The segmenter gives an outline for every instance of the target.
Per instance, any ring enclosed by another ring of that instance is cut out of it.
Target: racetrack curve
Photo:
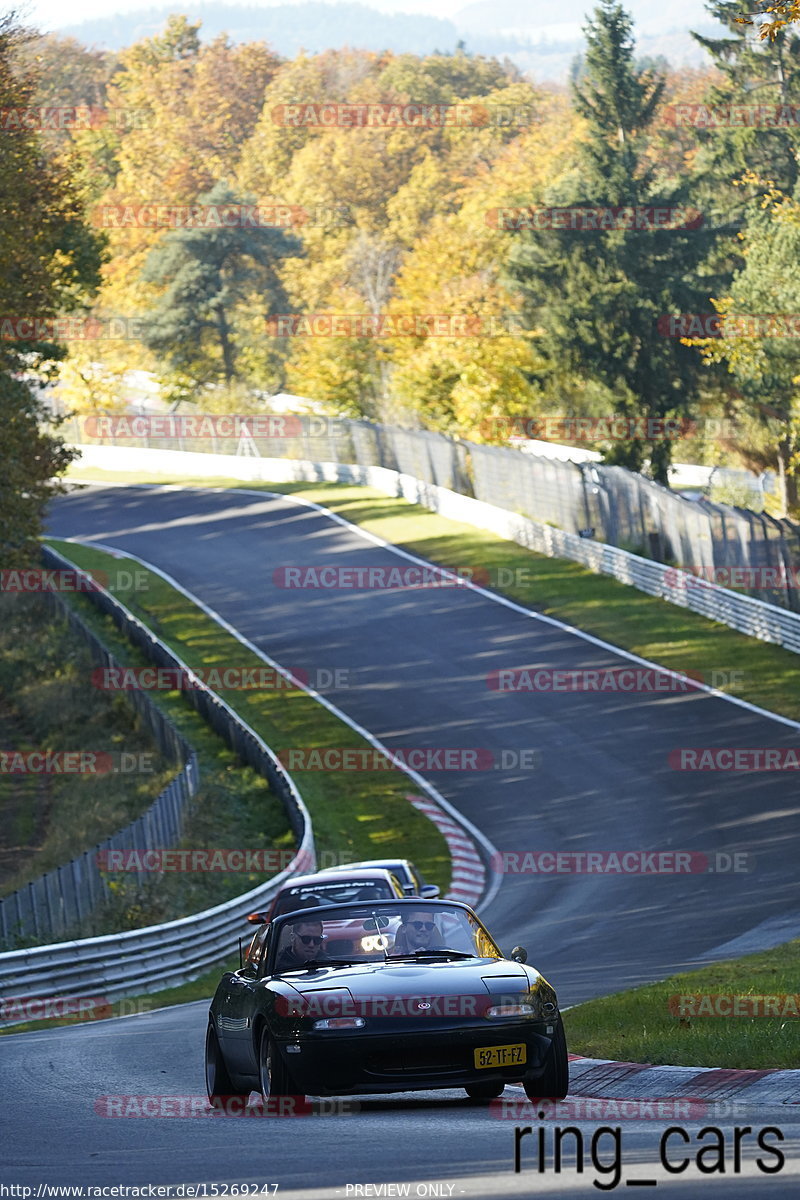
[[[397,565],[396,555],[289,498],[263,498],[235,492],[97,487],[56,500],[48,529],[54,536],[92,539],[139,555],[169,573],[280,664],[293,669],[347,668],[350,686],[326,695],[388,745],[541,751],[536,769],[431,773],[438,789],[501,850],[685,850],[751,854],[750,873],[670,876],[510,875],[482,916],[506,949],[520,941],[568,1005],[691,966],[718,946],[785,911],[794,891],[798,802],[790,775],[674,771],[667,758],[679,746],[789,747],[797,742],[797,730],[708,694],[650,695],[494,692],[485,685],[488,672],[504,667],[589,668],[623,665],[614,653],[467,589],[440,588],[408,591],[289,591],[274,585],[273,571],[287,565]],[[102,1118],[93,1107],[101,1094],[200,1094],[205,1005],[197,1004],[114,1022],[2,1039],[2,1076],[10,1151],[5,1152],[8,1179],[63,1182],[273,1181],[314,1194],[347,1197],[347,1183],[394,1180],[450,1182],[453,1195],[550,1194],[557,1182],[551,1170],[533,1172],[531,1155],[513,1175],[513,1123],[466,1104],[461,1093],[432,1093],[362,1100],[358,1115],[289,1121]],[[791,1113],[739,1114],[735,1124],[781,1124],[792,1143],[786,1168],[776,1177],[700,1176],[658,1176],[669,1191],[691,1197],[700,1183],[742,1194],[790,1195],[797,1185],[797,1146]],[[624,1130],[625,1162],[648,1176],[664,1124],[630,1121]],[[590,1164],[583,1176],[563,1175],[564,1195],[597,1194]],[[588,1144],[596,1124],[578,1122]]]
[[[273,572],[288,565],[396,566],[403,561],[326,516],[286,498],[262,499],[232,491],[92,489],[57,500],[50,523],[52,535],[95,540],[138,554],[166,571],[284,667],[346,669],[348,687],[326,691],[328,698],[390,747],[486,748],[498,758],[505,751],[538,750],[541,759],[535,768],[430,772],[430,777],[445,797],[490,838],[498,850],[680,850],[749,854],[750,872],[652,876],[509,874],[484,918],[503,943],[521,941],[567,1005],[691,965],[724,942],[785,911],[795,892],[795,864],[800,848],[800,806],[792,773],[678,772],[669,766],[669,752],[684,746],[787,747],[797,744],[797,731],[707,693],[667,694],[497,692],[487,687],[486,676],[495,669],[530,666],[560,670],[631,665],[605,650],[464,588],[340,591],[283,588],[273,583]]]

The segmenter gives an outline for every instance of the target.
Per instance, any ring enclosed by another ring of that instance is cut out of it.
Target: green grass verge
[[[675,975],[663,981],[581,1004],[569,1010],[564,1017],[570,1052],[589,1057],[657,1064],[745,1069],[800,1068],[800,1020],[797,1015],[769,1016],[695,1015],[709,1010],[727,1012],[727,1000],[694,1000],[692,1009],[688,997],[784,997],[772,1012],[798,1012],[794,1004],[800,967],[800,939],[778,947],[733,960],[715,963],[695,971]],[[680,1015],[680,1004],[670,1000],[682,996],[685,1016]],[[757,1011],[765,1011],[762,999]]]

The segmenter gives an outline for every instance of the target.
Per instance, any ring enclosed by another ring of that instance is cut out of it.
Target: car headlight
[[[379,950],[389,948],[389,940],[384,934],[374,934],[367,936],[361,938],[361,946],[364,952],[373,952]]]
[[[487,1009],[484,1015],[488,1018],[496,1018],[525,1017],[534,1015],[535,1011],[534,1007],[528,1003],[514,1003],[510,1004],[501,1004],[493,1006]]]
[[[327,1018],[315,1021],[312,1028],[316,1030],[351,1029],[365,1027],[365,1020],[360,1017],[336,1017],[334,1018]]]

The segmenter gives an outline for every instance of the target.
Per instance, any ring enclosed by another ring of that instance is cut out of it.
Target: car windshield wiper
[[[409,952],[405,954],[387,955],[387,960],[417,959],[423,957],[454,957],[467,959],[477,957],[473,952],[466,952],[444,947],[436,949],[419,949],[413,952]]]
[[[355,965],[355,960],[337,959],[327,959],[315,961],[312,960],[307,963],[294,965],[283,968],[275,973],[282,975],[301,971],[318,970],[325,967],[332,966],[336,967],[343,966],[350,966]]]
[[[316,969],[329,966],[350,966],[355,965],[356,960],[349,960],[338,958],[332,958],[328,959],[322,959],[316,962],[309,963],[308,966]]]

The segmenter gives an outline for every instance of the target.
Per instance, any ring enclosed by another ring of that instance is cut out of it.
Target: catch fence
[[[258,419],[238,418],[237,432],[225,437],[214,431],[224,424],[218,416],[209,436],[137,435],[135,422],[121,434],[110,424],[73,417],[59,428],[66,442],[250,456],[388,468],[552,526],[691,573],[710,581],[725,581],[731,568],[741,569],[742,592],[765,602],[800,612],[800,524],[709,500],[692,501],[628,469],[590,461],[574,462],[528,453],[518,449],[454,439],[434,432],[393,427],[362,420],[308,416],[269,419],[267,433],[258,433]]]

